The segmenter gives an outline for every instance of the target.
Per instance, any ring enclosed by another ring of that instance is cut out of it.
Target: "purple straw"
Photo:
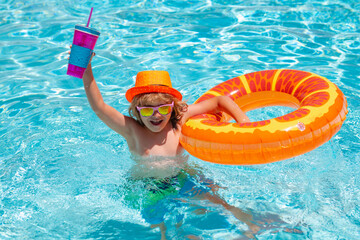
[[[88,28],[90,21],[92,14],[93,8],[92,6],[88,20],[86,28],[87,26]]]

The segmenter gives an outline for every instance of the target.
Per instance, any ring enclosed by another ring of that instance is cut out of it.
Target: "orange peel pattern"
[[[296,108],[293,112],[277,118],[247,123],[236,123],[228,122],[229,117],[223,113],[198,115],[189,119],[182,128],[180,143],[189,153],[202,160],[221,164],[242,165],[263,164],[287,159],[311,151],[329,140],[339,131],[346,118],[347,111],[347,102],[345,96],[337,86],[325,78],[309,72],[285,69],[283,70],[267,70],[246,74],[226,81],[212,88],[202,95],[196,102],[200,102],[218,96],[228,96],[234,100],[243,111],[248,111],[267,106],[287,106]]]

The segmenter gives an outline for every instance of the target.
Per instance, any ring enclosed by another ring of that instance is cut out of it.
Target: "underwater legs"
[[[154,228],[158,227],[160,228],[161,236],[161,240],[165,240],[167,239],[166,236],[166,227],[164,223],[164,222],[157,224],[153,224],[149,227]]]

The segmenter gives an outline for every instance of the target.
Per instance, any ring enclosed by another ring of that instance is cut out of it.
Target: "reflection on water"
[[[357,0],[318,1],[314,0],[288,1],[274,1],[270,0],[248,1],[227,0],[157,1],[134,0],[126,1],[93,1],[79,4],[75,1],[0,1],[0,74],[0,181],[0,239],[25,239],[44,238],[69,239],[90,238],[157,239],[159,232],[149,229],[140,212],[130,207],[118,191],[127,183],[130,175],[159,177],[176,175],[186,160],[154,159],[135,161],[131,159],[125,140],[110,130],[97,118],[88,105],[81,80],[66,76],[68,51],[72,38],[75,24],[86,24],[90,6],[95,7],[90,25],[99,30],[101,35],[95,48],[96,56],[93,61],[95,77],[107,103],[127,115],[128,104],[123,94],[134,84],[134,77],[138,71],[156,69],[169,71],[175,87],[181,91],[188,103],[192,103],[207,90],[223,81],[243,74],[267,69],[290,68],[312,72],[325,77],[337,84],[347,97],[349,108],[348,118],[340,131],[330,142],[311,152],[293,159],[272,164],[255,166],[223,166],[207,163],[191,157],[186,162],[199,164],[204,175],[221,187],[218,192],[227,202],[251,213],[263,228],[256,237],[263,238],[360,239],[359,184],[358,178],[360,155],[359,115],[360,55],[359,24],[360,6]],[[243,237],[247,228],[220,208],[207,203],[191,202],[189,210],[184,211],[184,222],[180,229],[173,224],[168,225],[169,237],[182,239],[186,236],[199,236],[204,239],[234,239]],[[253,116],[263,119],[275,117],[283,110],[255,111]]]

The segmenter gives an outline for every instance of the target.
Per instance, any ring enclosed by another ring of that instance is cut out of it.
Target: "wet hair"
[[[183,115],[187,110],[188,105],[185,102],[181,101],[172,95],[171,94],[163,93],[143,93],[145,94],[140,94],[135,96],[133,99],[129,108],[129,115],[134,118],[138,121],[140,125],[145,126],[141,119],[140,114],[136,107],[140,107],[148,105],[152,105],[149,103],[156,101],[161,101],[165,103],[163,104],[169,104],[173,101],[174,102],[174,106],[171,114],[170,121],[174,129],[178,129],[178,124],[181,119]]]

